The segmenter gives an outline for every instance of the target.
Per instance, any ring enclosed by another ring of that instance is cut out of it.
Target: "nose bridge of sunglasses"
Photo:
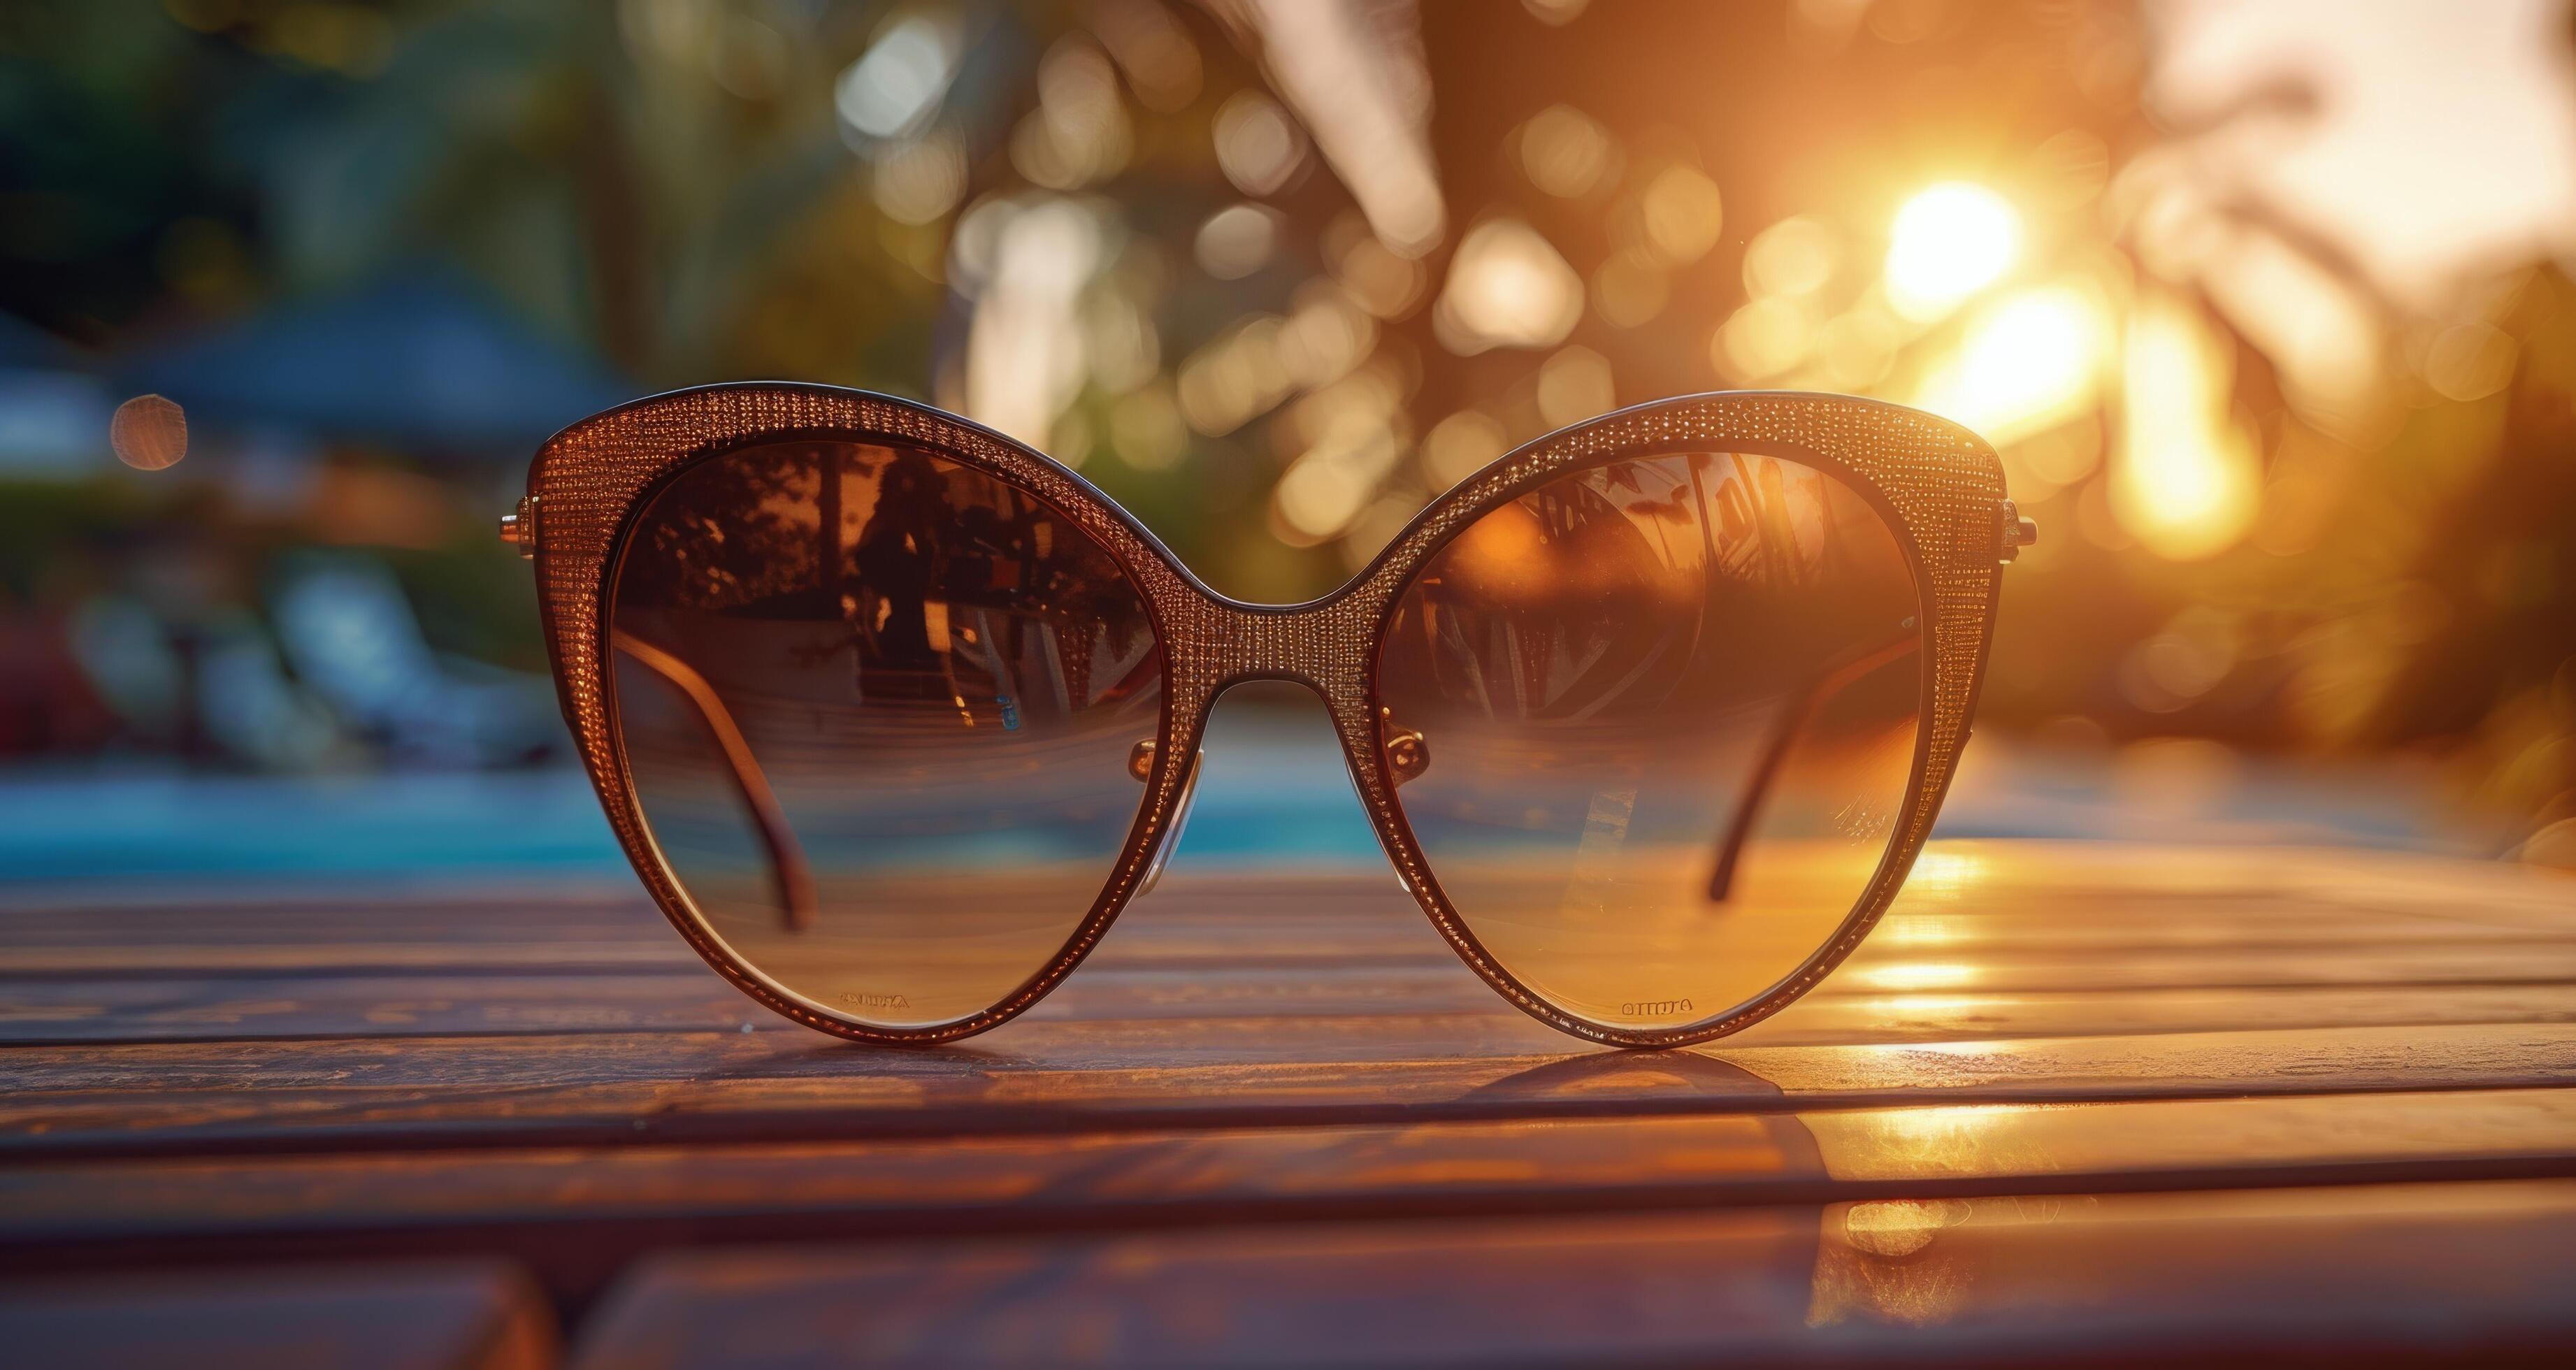
[[[1157,839],[1156,849],[1135,892],[1140,896],[1153,890],[1167,867],[1183,835],[1194,807],[1199,780],[1204,769],[1205,753],[1202,748],[1193,754],[1182,782],[1173,817]],[[1156,739],[1140,739],[1131,748],[1127,764],[1130,775],[1140,783],[1149,782],[1158,746]]]

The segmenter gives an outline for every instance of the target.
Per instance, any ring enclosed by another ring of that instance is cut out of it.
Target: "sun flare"
[[[1905,203],[1894,218],[1885,271],[1891,300],[1900,313],[1916,319],[1934,318],[2002,276],[2018,258],[2021,244],[2020,217],[2004,199],[1982,186],[1963,182],[1946,182],[1927,187]]]

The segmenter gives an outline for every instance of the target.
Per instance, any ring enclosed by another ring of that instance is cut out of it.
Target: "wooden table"
[[[1712,1048],[1642,1055],[1586,1049],[1509,1010],[1454,960],[1386,875],[1172,875],[1040,1009],[953,1049],[894,1053],[842,1044],[780,1022],[719,984],[629,887],[24,887],[0,896],[0,1344],[77,1360],[185,1348],[190,1365],[273,1364],[287,1331],[312,1363],[653,1366],[891,1362],[1663,1364],[1745,1359],[2168,1361],[2182,1355],[2567,1360],[2576,1335],[2576,876],[2372,851],[1938,843],[1863,953],[1796,1009]]]

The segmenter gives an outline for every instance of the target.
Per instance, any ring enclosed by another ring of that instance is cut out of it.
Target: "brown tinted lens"
[[[743,961],[814,1004],[875,1026],[914,1027],[952,1021],[998,1004],[1058,954],[1095,902],[1133,826],[1144,788],[1128,771],[1132,748],[1159,735],[1162,662],[1141,595],[1104,549],[1060,515],[1014,487],[923,451],[802,441],[743,450],[693,465],[650,501],[632,531],[615,577],[611,618],[616,716],[633,788],[655,844],[709,929]]]
[[[1850,488],[1814,467],[1768,457],[1716,452],[1627,461],[1570,474],[1479,518],[1432,558],[1402,594],[1381,651],[1376,684],[1400,785],[1397,803],[1457,914],[1506,971],[1567,1014],[1634,1031],[1677,1028],[1719,1016],[1760,996],[1827,943],[1872,882],[1908,797],[1920,714],[1925,635],[1911,565],[1883,517]]]

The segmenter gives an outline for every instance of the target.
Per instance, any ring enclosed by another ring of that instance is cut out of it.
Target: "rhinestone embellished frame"
[[[1524,1012],[1580,1038],[1622,1046],[1680,1046],[1732,1033],[1788,1005],[1847,956],[1885,910],[1931,828],[1967,735],[1992,630],[2002,551],[1996,512],[2006,488],[1993,450],[1966,428],[1913,409],[1852,397],[1791,393],[1722,393],[1665,400],[1603,415],[1524,445],[1432,502],[1363,573],[1329,597],[1297,606],[1246,605],[1211,592],[1130,516],[1068,469],[1000,434],[912,401],[826,386],[764,383],[711,386],[651,397],[581,421],[544,444],[530,468],[535,559],[547,637],[564,711],[613,829],[654,899],[688,943],[735,986],[794,1021],[851,1039],[890,1044],[937,1044],[988,1030],[1032,1006],[1088,955],[1132,895],[1183,788],[1175,758],[1196,756],[1210,704],[1227,686],[1253,678],[1299,681],[1323,696],[1363,803],[1405,885],[1466,964]],[[757,443],[808,438],[915,444],[1011,483],[1051,505],[1105,547],[1144,595],[1164,656],[1166,688],[1159,746],[1136,824],[1093,907],[1055,958],[1000,1003],[955,1022],[908,1030],[861,1023],[787,989],[731,953],[698,916],[649,835],[626,769],[603,651],[610,589],[628,526],[659,485],[695,461]],[[1882,509],[1910,560],[1927,609],[1926,703],[1904,816],[1870,887],[1825,947],[1759,998],[1697,1023],[1661,1030],[1624,1029],[1571,1016],[1545,1002],[1486,953],[1449,904],[1397,806],[1376,727],[1373,679],[1379,636],[1408,578],[1451,537],[1485,512],[1564,472],[1614,460],[1690,451],[1740,451],[1790,457],[1838,474]]]

